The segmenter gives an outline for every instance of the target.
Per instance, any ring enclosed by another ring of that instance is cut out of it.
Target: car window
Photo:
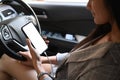
[[[88,0],[23,0],[26,1],[39,1],[52,2],[88,2]]]

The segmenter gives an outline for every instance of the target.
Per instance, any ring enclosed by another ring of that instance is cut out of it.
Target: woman
[[[119,75],[120,71],[120,32],[120,9],[117,7],[120,7],[120,3],[119,0],[89,0],[88,4],[87,5],[88,10],[90,10],[94,18],[94,21],[97,25],[96,29],[84,40],[73,49],[69,54],[70,54],[63,62],[57,70],[56,75],[54,79],[57,80],[118,80],[120,79]],[[54,80],[51,77],[41,65],[42,64],[42,60],[40,57],[31,45],[30,41],[28,40],[27,39],[27,43],[29,47],[32,58],[33,65],[36,70],[36,71],[38,74],[38,79],[41,80]]]

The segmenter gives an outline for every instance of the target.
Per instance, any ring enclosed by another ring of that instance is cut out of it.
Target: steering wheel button
[[[5,40],[10,40],[12,38],[9,30],[7,26],[4,25],[2,29],[2,35]]]

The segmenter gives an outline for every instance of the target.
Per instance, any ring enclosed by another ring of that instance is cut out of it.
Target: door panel
[[[68,32],[69,33],[76,34],[87,35],[90,30],[94,27],[93,18],[90,13],[86,8],[86,5],[85,4],[81,4],[75,3],[77,4],[65,3],[67,4],[58,3],[54,4],[56,3],[44,3],[44,4],[39,2],[39,4],[33,3],[29,3],[33,8],[38,16],[39,19],[41,24],[42,29],[53,31],[55,31],[64,33]],[[42,18],[38,15],[47,15],[47,18],[43,18],[42,16]]]
[[[42,33],[43,35],[47,35],[50,41],[49,47],[47,51],[49,54],[47,55],[53,55],[58,52],[67,52],[71,50],[75,45],[78,42],[75,36],[76,34],[81,36],[87,36],[90,31],[95,27],[95,24],[93,22],[93,17],[92,17],[90,12],[86,9],[86,3],[51,3],[43,2],[40,2],[36,3],[29,3],[29,5],[33,8],[39,19],[42,31],[43,31]],[[66,34],[73,37],[74,39],[75,40],[66,39]],[[56,34],[58,36],[53,36]]]

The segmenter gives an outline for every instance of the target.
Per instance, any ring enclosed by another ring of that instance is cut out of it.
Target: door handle
[[[40,12],[43,14],[37,15],[39,17],[37,18],[46,19],[49,17],[47,16],[45,11]]]
[[[42,14],[44,15],[36,15],[39,17],[37,18],[46,19],[48,18],[46,14]]]

